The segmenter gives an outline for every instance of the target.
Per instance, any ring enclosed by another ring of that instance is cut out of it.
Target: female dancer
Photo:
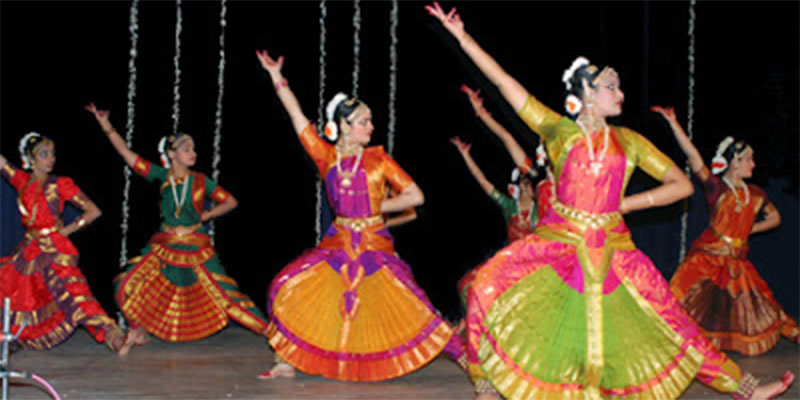
[[[232,195],[204,174],[190,170],[196,161],[193,138],[187,134],[181,133],[162,138],[159,147],[163,167],[148,162],[129,149],[125,141],[117,132],[109,121],[109,112],[100,110],[91,104],[85,108],[92,113],[114,148],[132,170],[149,181],[160,181],[161,193],[160,205],[162,224],[160,231],[152,237],[140,256],[132,259],[124,271],[115,280],[115,298],[134,332],[137,345],[148,342],[147,332],[165,341],[178,342],[197,340],[210,336],[226,326],[230,318],[259,334],[265,334],[267,325],[264,317],[247,295],[240,292],[235,281],[227,276],[202,223],[225,214],[237,206],[237,201]],[[217,204],[208,210],[204,210],[204,201],[207,197]]]
[[[504,396],[516,398],[677,398],[695,376],[718,390],[733,393],[740,397],[762,399],[784,392],[794,377],[788,371],[783,380],[757,387],[752,375],[743,375],[738,367],[701,335],[697,326],[679,305],[665,281],[649,259],[635,247],[621,215],[627,212],[667,204],[689,195],[693,189],[687,177],[665,156],[640,134],[623,127],[607,125],[605,118],[621,114],[623,98],[617,73],[609,67],[599,68],[580,56],[563,75],[568,90],[567,110],[575,119],[563,117],[536,100],[465,32],[463,23],[454,10],[446,14],[436,2],[426,9],[435,16],[523,119],[543,140],[556,177],[556,202],[532,234],[511,244],[482,265],[468,295],[468,360],[481,397],[489,397],[493,388],[480,378],[485,377]],[[658,188],[626,197],[623,190],[636,166],[663,183]]]
[[[30,173],[16,167],[0,155],[0,172],[18,191],[18,207],[27,232],[14,254],[0,259],[0,299],[11,298],[11,331],[15,332],[26,323],[18,342],[24,348],[49,349],[67,339],[78,325],[86,327],[94,338],[122,356],[126,355],[133,344],[105,312],[93,296],[85,278],[78,266],[79,253],[67,237],[101,216],[100,210],[78,187],[70,178],[51,175],[56,160],[54,141],[32,131],[22,139],[19,147],[24,169],[30,169]],[[83,210],[83,214],[65,227],[60,219],[66,200]]]
[[[720,143],[710,171],[677,120],[674,109],[656,106],[651,109],[659,113],[669,124],[694,173],[703,184],[710,215],[710,225],[694,243],[687,257],[672,277],[670,284],[673,293],[692,318],[700,325],[702,333],[723,350],[732,350],[748,356],[759,355],[774,347],[782,334],[797,343],[800,336],[800,329],[795,321],[786,315],[774,297],[766,282],[761,278],[747,257],[749,235],[778,227],[781,219],[778,211],[759,187],[744,182],[745,178],[751,177],[754,166],[752,147],[729,136]],[[763,213],[763,221],[756,222],[756,217]]]
[[[407,374],[421,367],[443,351],[464,364],[463,341],[440,316],[414,280],[409,266],[394,254],[392,237],[383,224],[381,213],[401,211],[424,203],[423,192],[381,147],[366,147],[373,131],[370,109],[360,100],[337,93],[326,109],[325,134],[333,141],[341,133],[335,146],[321,139],[305,115],[282,73],[283,57],[272,59],[265,50],[256,53],[263,68],[269,73],[278,96],[288,114],[301,143],[325,179],[329,200],[337,217],[318,246],[308,251],[284,268],[270,284],[268,311],[270,319],[269,340],[279,360],[272,370],[261,375],[264,379],[294,375],[294,367],[309,374],[347,381],[379,381]],[[398,193],[395,197],[385,198],[387,181]]]

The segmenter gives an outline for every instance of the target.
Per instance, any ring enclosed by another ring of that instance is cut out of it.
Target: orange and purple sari
[[[360,163],[353,171],[357,156],[342,158],[339,170],[336,166],[336,148],[318,137],[312,124],[300,134],[301,142],[326,181],[328,199],[337,217],[319,245],[303,254],[284,268],[272,281],[268,292],[269,342],[279,357],[296,368],[306,373],[344,381],[379,381],[405,375],[423,366],[443,352],[456,359],[463,356],[463,341],[439,315],[423,291],[414,280],[410,267],[395,255],[392,236],[384,226],[380,212],[381,203],[385,195],[387,181],[399,193],[414,182],[381,147],[365,148]],[[356,173],[348,179],[348,185],[343,184],[339,171]]]
[[[759,213],[769,214],[777,211],[763,191],[755,185],[748,185],[751,200],[743,206],[737,206],[736,197],[745,198],[745,191],[739,188],[735,194],[723,184],[720,179],[705,168],[696,174],[703,183],[710,214],[709,226],[693,244],[687,257],[670,280],[671,289],[681,304],[700,326],[704,335],[722,350],[731,350],[750,356],[762,354],[774,347],[781,335],[797,342],[800,329],[795,321],[787,316],[767,285],[747,258],[749,236],[754,222]]]
[[[544,141],[556,178],[556,201],[539,222],[534,233],[512,243],[480,266],[468,294],[467,330],[469,371],[479,389],[487,380],[506,398],[591,399],[636,398],[676,399],[695,378],[722,392],[751,392],[754,382],[750,375],[743,376],[739,368],[706,339],[672,294],[666,281],[647,256],[636,248],[618,210],[633,169],[637,167],[660,180],[674,164],[641,135],[624,127],[611,126],[607,150],[597,169],[593,168],[587,145],[592,142],[594,155],[603,154],[603,130],[594,131],[589,142],[575,122],[556,113],[530,96],[520,113],[521,117]]]

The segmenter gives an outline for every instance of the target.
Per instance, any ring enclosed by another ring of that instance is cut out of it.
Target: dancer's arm
[[[386,213],[402,211],[406,209],[419,206],[424,203],[424,195],[423,193],[416,183],[412,183],[404,189],[398,195],[383,200],[381,204],[381,212]]]
[[[413,221],[417,219],[418,215],[415,208],[408,208],[398,215],[390,217],[386,220],[384,224],[386,228],[394,227],[408,223]]]
[[[61,228],[59,231],[63,236],[68,236],[78,230],[83,228],[101,216],[101,211],[93,201],[81,191],[80,191],[68,200],[83,211],[83,214],[71,223]]]
[[[204,212],[201,216],[201,220],[204,222],[221,216],[229,212],[238,206],[238,201],[233,195],[229,195],[224,201],[216,205],[210,209]]]
[[[673,165],[666,173],[662,180],[662,184],[656,188],[625,197],[620,204],[620,212],[624,214],[633,211],[645,209],[660,206],[668,205],[691,195],[694,190],[693,186],[681,169]]]
[[[760,213],[763,213],[764,217],[762,220],[754,223],[751,229],[751,234],[762,232],[778,227],[781,223],[781,217],[778,210],[768,199],[761,189],[756,189],[757,191],[762,192],[762,196],[764,197],[765,201],[761,208]]]
[[[284,59],[283,55],[276,59],[271,58],[266,50],[255,51],[262,66],[269,74],[273,83],[277,94],[282,104],[289,115],[296,133],[299,134],[308,126],[309,120],[304,114],[296,97],[289,87],[288,82],[283,76],[281,71]]]
[[[483,189],[490,197],[496,189],[485,176],[473,159],[470,153],[471,145],[463,142],[459,137],[453,137],[450,141],[454,144],[463,158],[469,170],[475,179]]]
[[[659,114],[668,122],[679,146],[687,157],[691,170],[697,174],[704,170],[705,165],[699,152],[693,144],[684,130],[678,121],[673,107],[652,106],[650,110],[656,112]]]
[[[0,170],[4,168],[7,164],[7,161],[5,157],[1,155],[0,156]]]
[[[130,168],[134,168],[134,165],[139,156],[128,147],[126,142],[119,134],[109,121],[109,111],[97,109],[92,102],[84,108],[93,114],[101,128],[108,138],[114,148],[122,157],[125,162]]]
[[[461,47],[488,79],[497,86],[500,92],[514,110],[521,110],[529,96],[527,90],[511,76],[485,51],[477,43],[464,29],[464,24],[454,7],[446,14],[438,3],[434,2],[432,6],[425,6],[429,13],[438,19],[446,30],[456,39]]]
[[[483,99],[479,96],[480,90],[473,90],[465,85],[462,85],[461,90],[466,93],[471,104],[476,114],[486,125],[503,143],[516,165],[525,172],[530,171],[535,174],[534,170],[530,170],[530,160],[523,149],[513,137],[511,133],[495,120],[492,116],[483,106]]]

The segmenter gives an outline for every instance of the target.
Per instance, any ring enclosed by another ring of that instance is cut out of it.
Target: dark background
[[[124,165],[83,105],[91,102],[112,110],[111,120],[121,133],[125,133],[129,48],[129,2],[0,2],[0,152],[18,166],[17,142],[31,129],[52,137],[57,145],[56,174],[71,176],[104,213],[100,220],[71,237],[81,252],[80,264],[99,300],[109,312],[115,311],[110,280],[118,273]],[[284,72],[310,120],[317,120],[319,81],[319,2],[227,2],[225,90],[219,183],[237,196],[241,206],[217,221],[216,246],[229,274],[264,309],[267,284],[282,267],[315,243],[314,220],[316,172],[300,147],[289,122],[254,54],[257,48],[286,57]],[[395,157],[427,194],[417,222],[395,229],[397,251],[413,268],[417,280],[447,317],[460,315],[455,284],[458,278],[503,245],[505,232],[500,212],[474,181],[448,139],[456,134],[473,143],[473,156],[496,187],[504,188],[513,164],[500,143],[479,124],[459,87],[463,83],[484,89],[488,110],[509,129],[532,156],[538,140],[519,120],[419,2],[400,2]],[[799,2],[700,2],[696,6],[696,63],[695,142],[707,162],[726,134],[746,139],[754,147],[757,166],[752,181],[765,189],[784,217],[780,229],[752,237],[750,257],[790,315],[798,315],[798,218],[798,38]],[[640,131],[682,166],[685,160],[664,120],[647,110],[652,104],[675,105],[680,121],[687,124],[689,2],[494,2],[444,2],[458,8],[470,34],[534,95],[558,111],[563,101],[561,74],[578,54],[598,64],[610,64],[619,71],[626,98],[624,114],[612,122]],[[139,8],[138,78],[133,150],[156,163],[158,139],[172,130],[175,2],[143,1]],[[198,146],[198,170],[211,174],[219,49],[219,2],[183,1],[180,129],[193,134]],[[359,95],[372,107],[375,125],[374,144],[385,144],[389,94],[389,2],[362,2]],[[626,216],[637,243],[669,279],[678,265],[680,204]],[[328,2],[326,102],[336,91],[351,92],[353,52],[352,2]],[[128,256],[135,256],[158,226],[157,187],[134,175],[132,182]],[[14,191],[3,182],[1,243],[4,256],[19,241]],[[706,209],[699,186],[690,201],[689,245],[707,225]],[[633,193],[657,183],[638,171],[628,191]]]

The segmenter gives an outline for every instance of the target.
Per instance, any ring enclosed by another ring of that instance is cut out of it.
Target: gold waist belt
[[[47,236],[58,231],[62,226],[62,222],[58,221],[56,224],[50,227],[39,229],[31,229],[27,232],[35,236]]]
[[[569,207],[557,201],[552,206],[555,211],[567,220],[583,230],[589,227],[596,229],[613,229],[618,223],[622,221],[622,215],[618,212],[614,212],[597,214]]]
[[[726,235],[722,234],[717,231],[712,227],[711,230],[713,234],[722,240],[729,245],[735,248],[739,248],[746,244],[746,241],[742,239],[730,237]]]
[[[180,227],[183,225],[173,226],[169,226],[163,223],[162,228],[165,232],[174,233]],[[190,226],[183,226],[184,227],[189,230],[193,232],[198,229],[202,226],[202,223],[198,223]]]
[[[354,231],[359,232],[368,227],[384,223],[381,215],[376,215],[371,217],[361,218],[352,218],[337,216],[334,222],[334,224],[347,228]]]

